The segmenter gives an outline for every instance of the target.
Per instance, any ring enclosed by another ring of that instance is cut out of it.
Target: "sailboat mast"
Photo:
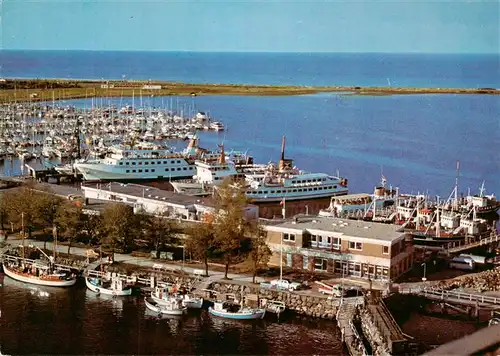
[[[458,206],[458,186],[459,172],[460,166],[459,161],[457,161],[456,174],[455,186],[454,199],[456,205]]]

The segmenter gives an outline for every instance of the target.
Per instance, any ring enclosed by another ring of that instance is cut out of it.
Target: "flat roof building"
[[[273,253],[271,263],[277,265],[281,263],[285,266],[312,271],[323,271],[365,278],[389,281],[398,277],[409,269],[413,262],[413,248],[411,243],[407,242],[407,234],[400,230],[400,226],[372,222],[326,217],[301,217],[276,225],[270,225],[266,226],[268,244]],[[279,261],[282,250],[283,261]]]
[[[86,198],[131,204],[136,212],[142,210],[150,214],[166,214],[174,218],[179,218],[185,220],[202,220],[205,215],[215,212],[215,201],[210,197],[199,197],[179,194],[172,191],[168,191],[153,187],[136,184],[128,184],[116,182],[108,183],[90,183],[80,186],[85,197]],[[258,219],[258,207],[254,205],[247,205],[245,212],[245,217],[250,220]]]

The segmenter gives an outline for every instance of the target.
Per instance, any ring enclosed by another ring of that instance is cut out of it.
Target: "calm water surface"
[[[0,291],[0,345],[2,353],[12,355],[45,354],[50,355],[109,354],[154,354],[158,355],[175,354],[326,354],[343,355],[339,332],[334,322],[297,318],[280,322],[271,317],[261,321],[239,322],[211,317],[206,310],[191,313],[183,319],[160,318],[147,312],[141,297],[113,298],[97,295],[87,290],[83,282],[71,289],[60,289],[37,287],[15,281],[0,274],[1,286]]]
[[[222,120],[227,125],[227,131],[219,133],[203,132],[200,145],[214,149],[223,141],[227,149],[249,150],[260,164],[279,160],[282,134],[287,136],[287,156],[294,159],[294,163],[298,168],[316,172],[334,173],[338,170],[342,176],[348,177],[351,192],[371,192],[383,173],[391,184],[400,188],[402,192],[425,192],[447,198],[454,186],[457,159],[461,166],[459,185],[463,193],[470,189],[475,194],[484,180],[487,194],[493,193],[500,194],[500,96],[462,95],[419,95],[372,97],[321,95],[283,97],[239,97],[225,96],[186,98],[143,98],[143,107],[171,107],[178,109],[195,107],[199,110],[209,111],[212,117]],[[132,103],[132,98],[115,98],[108,101],[104,100],[103,105],[113,104],[119,107]],[[90,100],[72,100],[64,103],[90,108]],[[185,148],[186,142],[177,142],[176,149]],[[136,96],[135,105],[139,102]]]

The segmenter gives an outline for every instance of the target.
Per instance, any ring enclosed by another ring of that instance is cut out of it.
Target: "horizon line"
[[[413,54],[434,55],[432,54],[441,55],[449,54],[458,55],[500,55],[500,52],[421,52],[423,51],[405,52],[367,51],[250,51],[225,51],[215,50],[211,51],[195,50],[172,50],[150,49],[37,49],[21,48],[17,49],[9,48],[5,49],[3,47],[0,51],[34,51],[57,52],[143,52],[166,53],[202,53],[225,54],[232,54],[236,53],[247,54]]]

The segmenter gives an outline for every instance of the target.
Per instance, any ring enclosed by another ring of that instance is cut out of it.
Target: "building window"
[[[332,242],[332,248],[338,250],[342,249],[341,248],[341,239],[336,237],[333,237]]]
[[[303,269],[304,269],[308,270],[309,268],[308,260],[308,256],[303,256]]]
[[[317,242],[317,235],[311,235],[311,242]]]
[[[315,270],[320,271],[325,271],[327,270],[328,260],[323,258],[315,258]]]
[[[283,240],[286,241],[295,241],[295,236],[294,234],[284,233],[283,234]]]
[[[383,254],[389,254],[389,246],[383,246]]]
[[[155,169],[151,169],[151,172],[155,172]]]
[[[131,170],[126,170],[126,173],[129,173],[130,171]]]
[[[165,168],[165,171],[169,171],[169,168]]]
[[[349,244],[349,249],[358,250],[362,250],[362,243],[358,242],[354,242],[350,241]]]

